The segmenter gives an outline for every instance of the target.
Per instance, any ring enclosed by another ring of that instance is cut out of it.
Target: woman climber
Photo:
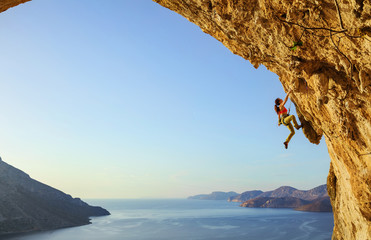
[[[275,104],[274,108],[278,116],[278,125],[284,124],[290,130],[290,134],[289,135],[284,143],[284,145],[286,149],[288,148],[288,144],[291,139],[295,133],[294,129],[291,123],[291,121],[293,121],[295,128],[298,130],[303,126],[298,124],[294,115],[289,115],[287,110],[284,106],[286,103],[291,92],[291,90],[290,90],[284,100],[278,98],[275,100]]]

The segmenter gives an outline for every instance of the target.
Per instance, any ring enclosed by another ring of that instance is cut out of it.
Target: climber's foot
[[[302,125],[300,125],[295,129],[300,130],[298,129],[302,128]]]
[[[288,147],[288,143],[286,142],[284,142],[285,149],[289,148]]]

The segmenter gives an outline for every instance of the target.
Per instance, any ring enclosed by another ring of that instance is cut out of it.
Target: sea
[[[239,203],[211,200],[163,199],[127,199],[123,200],[86,200],[90,205],[101,206],[110,211],[111,216],[91,217],[92,224],[78,227],[6,237],[1,239],[12,240],[331,240],[333,225],[333,213],[325,213],[303,212],[289,209],[255,208],[247,208],[239,207]]]

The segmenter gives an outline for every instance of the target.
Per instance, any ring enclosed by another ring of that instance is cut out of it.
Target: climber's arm
[[[287,101],[290,93],[291,93],[292,89],[291,91],[290,89],[286,96],[283,102],[280,104],[280,109],[283,110],[281,108],[283,108]]]

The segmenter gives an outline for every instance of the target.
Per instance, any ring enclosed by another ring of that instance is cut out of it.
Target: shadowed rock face
[[[324,0],[320,1],[260,0],[153,0],[163,6],[179,13],[221,42],[234,53],[250,61],[256,68],[262,64],[277,74],[285,90],[293,89],[291,100],[295,103],[299,119],[304,124],[303,131],[310,142],[318,144],[322,136],[325,136],[331,161],[327,185],[333,208],[335,225],[332,239],[371,239],[371,83],[371,7],[370,0]],[[0,12],[25,1],[15,0],[3,0],[0,4]]]

